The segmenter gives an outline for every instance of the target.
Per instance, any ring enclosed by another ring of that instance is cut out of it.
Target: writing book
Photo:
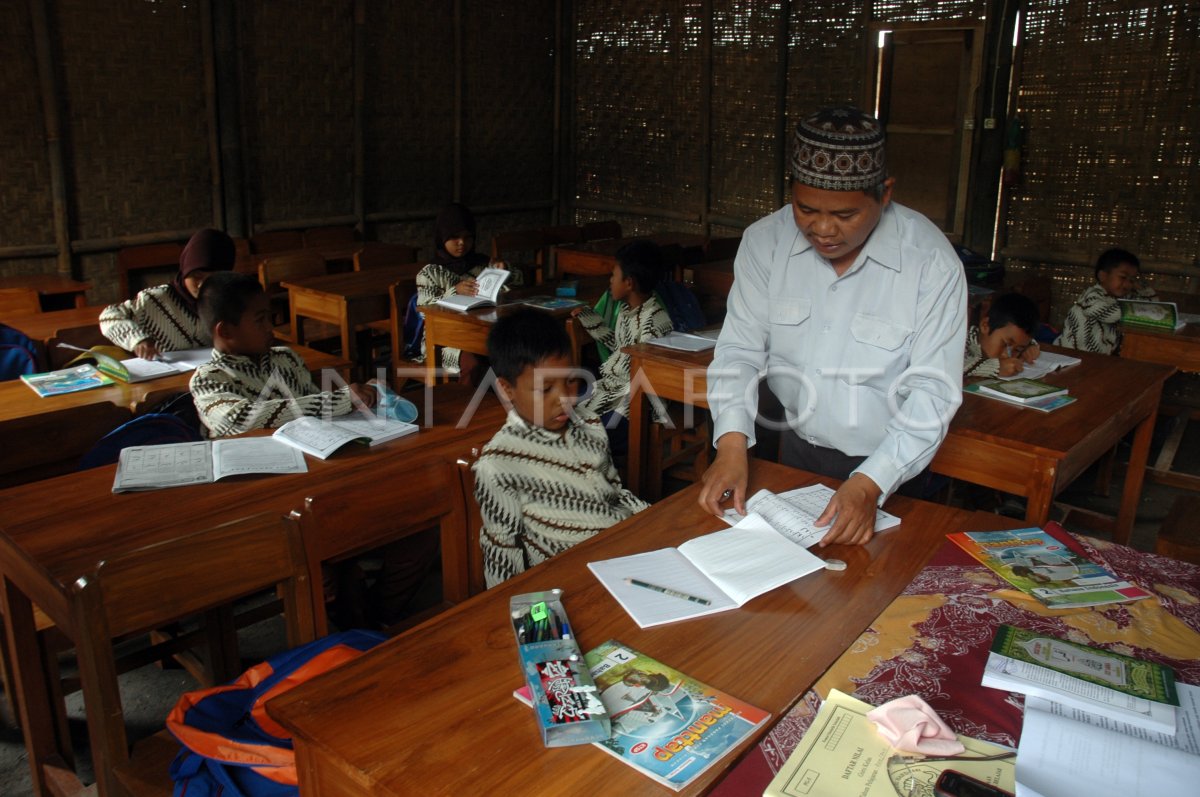
[[[48,372],[21,375],[20,379],[41,397],[61,395],[113,384],[113,380],[90,364],[85,364]]]
[[[1136,299],[1118,299],[1121,315],[1120,323],[1137,327],[1175,332],[1187,325],[1187,321],[1181,318],[1176,304],[1172,302],[1164,302]]]
[[[1030,528],[1008,531],[961,532],[948,535],[949,539],[1013,586],[1051,608],[1075,608],[1134,601],[1149,597],[1149,592],[1117,577],[1111,572],[1074,549],[1065,530],[1056,523],[1049,523],[1045,529]]]
[[[757,492],[746,503],[746,510],[760,515],[777,531],[799,545],[809,548],[816,544],[829,532],[832,524],[817,528],[815,523],[836,491],[824,484],[815,484],[778,494],[764,489]],[[898,526],[901,522],[900,518],[876,508],[875,532],[878,533]],[[728,509],[722,517],[732,526],[744,518],[733,509]]]
[[[437,300],[437,305],[464,312],[479,307],[495,305],[504,284],[512,273],[508,270],[489,267],[485,269],[476,277],[477,293],[472,296],[454,294]]]
[[[112,491],[117,493],[214,482],[227,476],[266,473],[277,474],[307,472],[307,466],[300,450],[268,437],[250,437],[174,444],[128,447],[121,450]]]
[[[752,513],[731,528],[692,539],[679,546],[589,563],[588,567],[641,628],[645,628],[738,608],[753,598],[808,574],[824,568],[824,562],[777,531],[759,515]],[[638,580],[706,602],[702,603],[634,584],[630,580]]]
[[[145,381],[173,374],[189,372],[212,359],[212,348],[205,348],[162,353],[158,358],[151,360],[129,356],[124,350],[114,346],[96,346],[86,349],[60,342],[59,347],[82,352],[71,361],[72,363],[87,359],[93,360],[100,371],[116,379],[130,383]]]
[[[1153,731],[1174,734],[1176,730],[1176,707],[1179,701],[1174,672],[1164,665],[1052,637],[1029,630],[1001,624],[995,636],[981,682],[983,686],[1039,697]]]
[[[1020,378],[1037,379],[1064,368],[1080,364],[1083,360],[1073,356],[1047,351],[1041,351],[1037,359],[1030,363],[1026,363],[1021,372],[1012,375],[996,377],[1002,381],[1010,381]]]
[[[994,379],[966,385],[962,388],[964,393],[975,395],[1021,407],[1032,409],[1048,413],[1069,405],[1075,403],[1076,398],[1065,393],[1041,398],[1018,400],[1004,394],[983,389],[985,384],[992,383],[999,385],[1007,384],[1002,380]]]
[[[332,419],[324,419],[311,416],[304,416],[292,420],[275,430],[273,437],[277,440],[323,460],[350,442],[373,446],[417,432],[420,428],[414,424],[360,413],[353,413],[348,415]]]
[[[585,654],[585,660],[611,723],[611,737],[593,744],[667,787],[677,791],[687,786],[738,746],[772,715],[615,640],[609,640]],[[530,705],[528,685],[514,692],[515,697]]]

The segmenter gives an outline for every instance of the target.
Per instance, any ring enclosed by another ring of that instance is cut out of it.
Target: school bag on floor
[[[14,328],[0,323],[0,381],[6,381],[16,379],[23,375],[37,373],[37,360],[36,351],[32,342],[25,334]]]
[[[334,634],[283,652],[253,667],[229,684],[183,694],[166,721],[167,727],[184,747],[170,767],[175,797],[296,797],[298,793],[297,776],[292,742],[286,731],[267,715],[264,705],[271,699],[312,678],[357,657],[388,637],[373,631],[353,630]]]

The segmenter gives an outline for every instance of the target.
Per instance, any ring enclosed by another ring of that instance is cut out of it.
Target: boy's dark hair
[[[1129,251],[1118,248],[1112,248],[1102,253],[1097,260],[1094,273],[1097,279],[1101,273],[1110,271],[1124,263],[1131,265],[1140,272],[1140,261],[1138,257]]]
[[[1016,293],[1008,293],[997,297],[991,302],[987,317],[990,329],[994,331],[1010,324],[1014,324],[1028,334],[1033,335],[1039,321],[1039,314],[1037,306],[1032,299],[1024,295]]]
[[[255,296],[263,293],[263,288],[257,279],[252,275],[235,272],[222,271],[211,274],[202,283],[198,298],[198,310],[200,318],[206,329],[213,330],[218,322],[236,324],[240,322],[251,299]]]
[[[661,248],[651,240],[638,239],[623,245],[615,254],[624,276],[633,280],[635,291],[644,296],[649,296],[658,285],[662,278],[664,267],[664,256]]]
[[[488,354],[491,366],[497,376],[513,384],[526,367],[534,366],[551,356],[571,356],[571,345],[562,320],[548,313],[532,308],[522,308],[501,317],[493,326],[488,336]]]

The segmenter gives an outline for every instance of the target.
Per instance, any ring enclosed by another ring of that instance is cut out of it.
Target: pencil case
[[[610,722],[573,633],[561,601],[562,589],[516,595],[510,599],[510,618],[517,643],[520,662],[543,743],[547,747],[554,747],[586,744],[607,739],[610,735]]]

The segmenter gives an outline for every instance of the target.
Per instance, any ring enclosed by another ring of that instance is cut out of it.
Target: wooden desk
[[[701,249],[707,240],[704,235],[689,233],[664,232],[650,235],[601,240],[584,243],[559,245],[555,249],[556,276],[561,277],[566,274],[584,276],[607,276],[611,274],[617,262],[616,253],[622,246],[635,240],[650,240],[661,246],[677,245],[684,249],[696,248]]]
[[[586,568],[586,562],[670,546],[723,525],[697,506],[695,485],[562,554],[385,643],[356,660],[300,686],[268,704],[268,713],[292,733],[303,797],[411,794],[415,788],[438,794],[576,795],[602,789],[613,794],[648,794],[660,791],[647,777],[592,746],[544,749],[529,710],[510,695],[523,682],[508,616],[508,599],[514,594],[561,587],[571,626],[585,651],[612,637],[780,717],[910,580],[949,532],[963,529],[968,513],[909,499],[892,499],[887,508],[905,519],[902,526],[861,547],[830,546],[827,554],[847,561],[845,572],[822,571],[760,596],[742,609],[641,630]],[[814,481],[810,474],[757,460],[751,466],[751,485],[779,490]],[[704,793],[737,759],[738,753],[727,756],[681,794]],[[745,751],[765,728],[739,748]]]
[[[32,340],[44,344],[60,330],[89,325],[98,325],[98,319],[105,306],[99,305],[86,305],[68,309],[49,311],[37,314],[18,316],[4,319],[4,323],[22,332]]]
[[[1132,429],[1136,430],[1117,519],[1103,528],[1125,545],[1131,535],[1162,385],[1175,369],[1160,365],[1072,351],[1083,363],[1047,377],[1045,381],[1066,387],[1078,400],[1068,407],[1046,414],[968,394],[951,423],[948,434],[931,465],[934,472],[1027,497],[1026,521],[1041,527],[1048,519],[1053,498]],[[631,359],[631,374],[640,371],[661,397],[707,407],[707,368],[714,352],[684,353],[646,344],[625,348]],[[644,447],[648,414],[636,379],[630,409],[629,488],[637,493],[643,483]]]
[[[433,428],[371,448],[352,447],[324,461],[307,458],[308,473],[247,477],[200,485],[115,495],[111,491],[116,465],[102,467],[0,491],[5,514],[0,535],[0,572],[3,576],[9,648],[12,653],[22,724],[36,794],[50,794],[47,780],[57,778],[64,766],[58,754],[49,687],[41,669],[31,603],[36,603],[73,642],[79,638],[71,610],[70,585],[104,559],[201,529],[266,512],[282,515],[301,506],[306,495],[343,490],[379,490],[411,468],[459,456],[487,441],[504,422],[505,409],[491,396],[460,429],[457,425],[473,393],[456,385],[439,387],[426,397],[412,393],[413,401],[431,408]],[[443,539],[443,594],[450,601],[462,600],[468,594],[466,535],[453,550]],[[170,596],[146,595],[146,603],[169,613]],[[422,425],[430,419],[422,412]]]
[[[343,355],[351,362],[360,374],[365,372],[362,353],[358,352],[355,330],[360,326],[373,321],[390,319],[389,287],[402,279],[414,277],[422,266],[417,263],[362,271],[331,274],[283,282],[281,286],[288,290],[292,329],[299,343],[304,343],[304,328],[300,318],[311,318],[337,326],[340,334]]]
[[[262,253],[253,253],[237,257],[233,270],[243,273],[251,274],[257,276],[259,263],[268,258],[293,254],[297,252],[315,252],[325,259],[329,263],[336,263],[342,266],[338,271],[348,271],[352,269],[353,255],[364,248],[365,242],[361,241],[354,241],[345,243],[316,246]]]
[[[1188,324],[1182,329],[1175,332],[1156,331],[1127,326],[1123,326],[1120,356],[1124,358],[1167,365],[1189,373],[1200,373],[1200,324]]]
[[[84,307],[86,303],[85,292],[91,288],[91,283],[53,274],[37,274],[33,275],[22,275],[0,276],[0,288],[22,288],[38,291],[44,310],[57,310],[56,299],[61,297],[74,304],[75,307]]]

